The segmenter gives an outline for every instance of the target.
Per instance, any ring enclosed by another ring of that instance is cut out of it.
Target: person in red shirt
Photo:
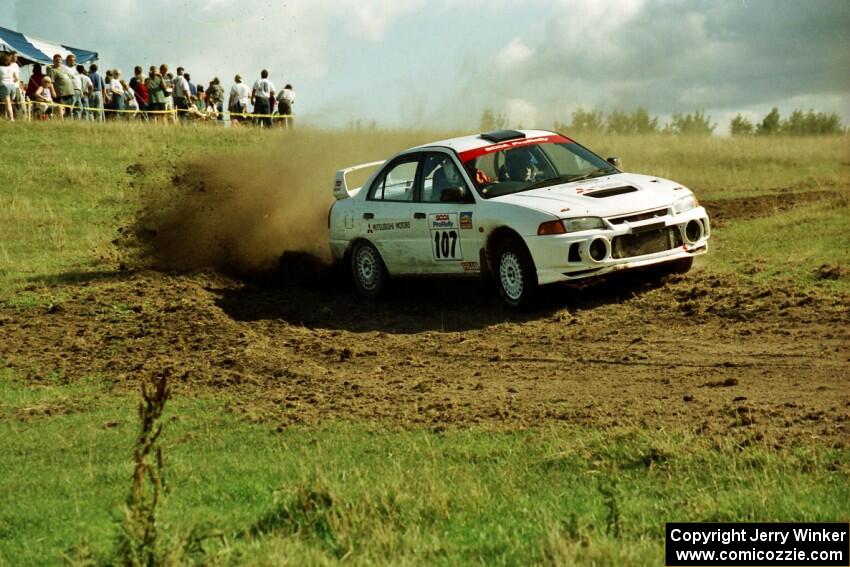
[[[135,66],[134,71],[134,76],[130,81],[129,86],[135,94],[135,97],[140,111],[144,112],[148,110],[149,98],[148,91],[145,82],[145,78],[142,73],[142,66]]]
[[[36,63],[33,66],[33,70],[30,76],[26,90],[26,94],[29,100],[34,100],[36,92],[41,90],[42,86],[42,82],[44,77],[43,68],[40,64]]]

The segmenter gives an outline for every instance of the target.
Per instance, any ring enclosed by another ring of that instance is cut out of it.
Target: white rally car
[[[691,191],[677,183],[656,177],[621,172],[618,158],[603,159],[581,145],[555,132],[503,130],[436,142],[406,150],[388,160],[350,167],[336,172],[333,192],[336,199],[329,214],[330,243],[335,258],[349,262],[357,290],[365,296],[380,295],[390,276],[463,275],[493,274],[503,300],[512,307],[528,305],[538,285],[585,279],[620,270],[664,264],[673,271],[688,271],[695,256],[706,252],[710,229],[708,216]],[[362,187],[349,189],[345,178],[350,172],[367,167],[377,168]]]

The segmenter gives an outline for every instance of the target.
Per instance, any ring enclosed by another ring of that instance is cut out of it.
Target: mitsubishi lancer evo
[[[333,192],[336,199],[329,213],[330,244],[334,257],[349,264],[357,291],[366,297],[380,296],[392,276],[465,276],[492,275],[503,301],[511,307],[527,307],[539,286],[594,278],[617,271],[658,266],[662,270],[687,272],[695,256],[706,253],[710,231],[708,214],[690,190],[676,182],[653,176],[622,172],[618,158],[603,159],[573,140],[553,132],[534,130],[502,130],[435,142],[406,150],[387,160],[349,167],[336,171]],[[348,188],[347,177],[351,172],[368,167],[377,169],[361,187]]]

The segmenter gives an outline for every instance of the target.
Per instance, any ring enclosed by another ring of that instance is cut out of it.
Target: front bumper
[[[633,222],[621,218],[605,219],[606,228],[558,235],[532,236],[524,238],[537,268],[538,283],[543,284],[584,279],[626,269],[644,267],[703,254],[707,251],[710,228],[709,217],[702,206],[677,215],[669,213]]]

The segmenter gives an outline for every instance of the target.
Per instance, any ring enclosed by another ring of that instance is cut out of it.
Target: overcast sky
[[[491,107],[526,127],[550,127],[556,118],[566,122],[575,107],[630,110],[642,105],[665,120],[671,113],[705,109],[724,131],[730,117],[739,111],[758,118],[776,104],[784,114],[797,107],[838,113],[850,120],[850,0],[300,0],[0,0],[0,26],[100,53],[100,66],[119,67],[127,74],[134,65],[168,62],[172,69],[181,64],[201,83],[219,75],[228,89],[236,72],[251,82],[267,67],[276,85],[292,82],[299,97],[296,111],[303,120],[324,125],[343,125],[357,118],[389,126],[475,127],[484,108]]]

